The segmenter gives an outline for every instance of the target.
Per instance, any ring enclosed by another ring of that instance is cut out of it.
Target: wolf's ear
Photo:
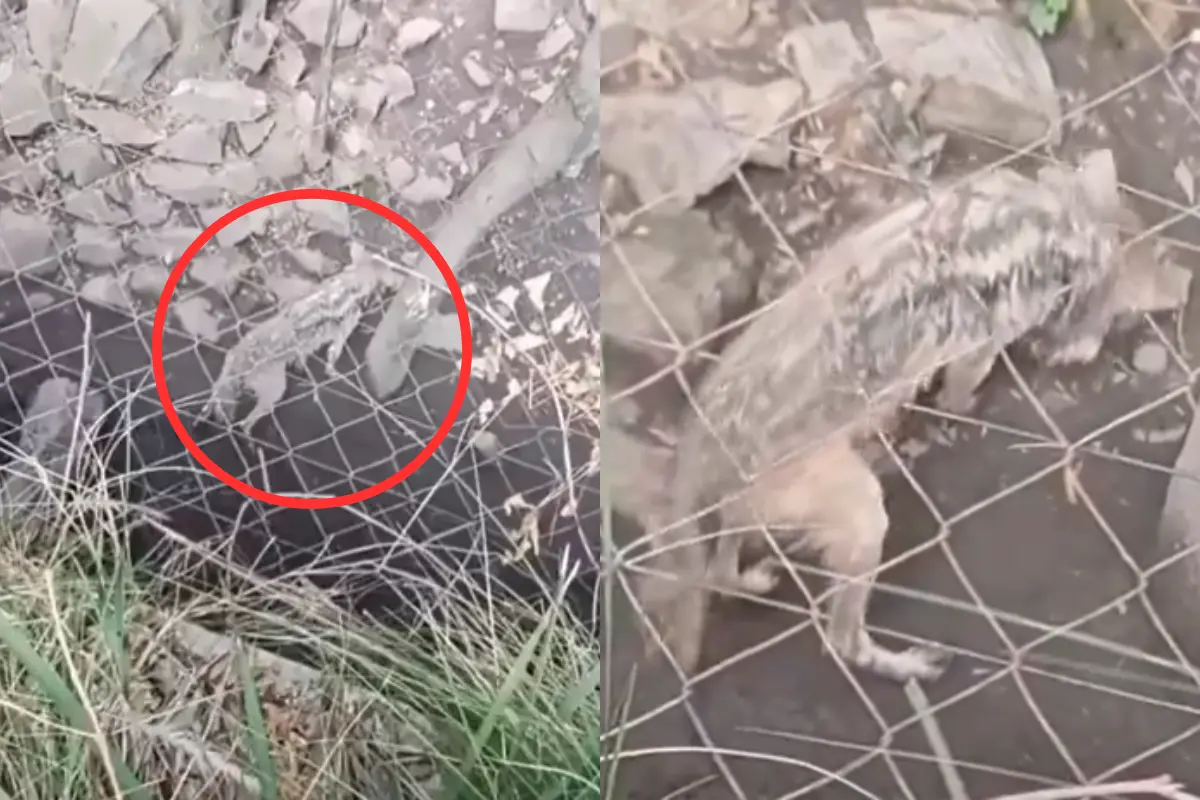
[[[1088,206],[1107,218],[1115,220],[1120,217],[1123,206],[1120,194],[1116,165],[1111,150],[1101,149],[1088,152],[1081,160],[1073,176],[1075,185]]]

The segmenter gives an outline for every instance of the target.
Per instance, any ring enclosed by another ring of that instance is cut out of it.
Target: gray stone
[[[371,173],[372,165],[363,158],[341,157],[336,156],[331,159],[330,180],[330,187],[336,189],[342,189],[359,184]]]
[[[290,303],[308,296],[314,291],[316,284],[302,277],[286,275],[269,275],[266,279],[267,288],[276,298],[280,304]]]
[[[153,146],[162,138],[160,133],[151,128],[138,118],[124,112],[110,108],[82,108],[75,111],[75,116],[86,125],[96,131],[101,141],[112,146],[145,147]]]
[[[279,27],[268,19],[250,19],[243,15],[233,37],[232,58],[235,63],[255,74],[261,72],[280,33]]]
[[[252,266],[248,259],[235,251],[216,249],[209,245],[193,259],[186,272],[187,276],[192,280],[215,291],[227,294]]]
[[[167,100],[167,106],[174,113],[183,117],[200,120],[211,124],[249,122],[260,119],[270,111],[269,98],[264,91],[247,86],[241,82],[194,79],[185,79],[178,84]]]
[[[39,164],[27,162],[19,156],[11,155],[0,160],[0,199],[6,195],[10,198],[15,197],[28,199],[37,196],[44,187],[46,182],[46,177]]]
[[[123,275],[125,285],[135,294],[151,300],[157,301],[165,286],[170,274],[170,270],[164,266],[155,264],[142,264],[129,269]]]
[[[288,88],[294,88],[300,81],[307,70],[307,61],[303,52],[298,45],[287,39],[282,39],[277,47],[275,57],[272,64],[271,71],[279,82]]]
[[[264,233],[271,218],[268,208],[262,208],[251,212],[233,221],[220,230],[214,238],[222,247],[232,247],[242,242],[252,235],[260,235]],[[204,208],[199,212],[204,225],[209,226],[230,210],[224,207]]]
[[[467,55],[462,61],[463,69],[467,77],[477,88],[484,89],[490,87],[494,81],[490,73],[481,64],[478,54],[473,53]]]
[[[315,229],[328,232],[340,236],[348,237],[352,234],[350,211],[349,206],[344,203],[318,199],[294,201],[294,205]]]
[[[62,207],[68,215],[92,224],[118,226],[126,224],[131,221],[129,214],[114,204],[102,190],[93,186],[74,191],[64,197]]]
[[[544,32],[556,15],[558,3],[554,0],[495,0],[493,20],[496,29],[501,32]]]
[[[224,141],[226,128],[223,124],[215,126],[197,122],[185,125],[155,146],[154,155],[164,158],[194,164],[217,165],[224,162]]]
[[[801,26],[787,33],[781,42],[780,49],[785,61],[809,89],[808,103],[812,105],[820,104],[848,87],[869,63],[868,56],[848,23],[840,21]]]
[[[42,274],[54,271],[57,267],[54,231],[49,221],[41,215],[21,213],[10,208],[0,209],[0,273],[7,274],[25,273]]]
[[[221,187],[235,198],[246,198],[252,195],[256,195],[261,178],[258,167],[251,161],[244,159],[239,159],[225,162],[216,175],[216,180]]]
[[[296,247],[285,250],[284,254],[295,268],[302,273],[319,279],[323,279],[336,273],[340,268],[338,264],[317,249]]]
[[[153,163],[145,165],[141,172],[142,181],[165,196],[177,201],[190,204],[209,204],[221,199],[224,189],[215,179],[212,170],[200,165],[177,163]]]
[[[389,187],[394,191],[399,191],[410,184],[416,178],[416,171],[412,164],[406,159],[402,157],[396,157],[389,162],[386,169],[386,176]]]
[[[74,230],[73,255],[77,262],[88,266],[109,267],[117,265],[121,262],[124,251],[120,236],[111,228],[88,225],[77,225]]]
[[[168,227],[142,232],[132,243],[132,248],[135,253],[145,258],[152,258],[174,263],[201,233],[201,229],[189,227]]]
[[[436,19],[425,17],[417,17],[402,24],[393,39],[393,46],[402,54],[406,53],[431,41],[443,28],[442,23]]]
[[[612,171],[625,175],[641,204],[652,205],[663,213],[681,212],[729,178],[745,162],[783,169],[790,159],[789,129],[781,123],[790,118],[804,100],[805,88],[798,80],[781,79],[759,84],[746,84],[726,78],[696,81],[684,90],[671,92],[637,91],[600,97],[600,158]]]
[[[176,43],[169,61],[162,72],[163,76],[171,82],[188,77],[215,75],[222,71],[233,28],[234,10],[239,0],[163,0],[170,29],[176,33]]]
[[[994,17],[969,18],[961,15],[908,8],[875,8],[867,11],[867,21],[875,44],[893,72],[910,83],[929,81],[931,85],[918,110],[922,122],[931,129],[964,130],[1000,140],[1016,147],[1029,145],[1047,135],[1057,137],[1061,131],[1061,109],[1052,73],[1041,47],[1031,33]]]
[[[536,49],[536,57],[541,60],[548,60],[558,56],[575,41],[575,32],[571,25],[564,20],[560,20],[551,27],[539,42]]]
[[[139,95],[145,82],[172,50],[173,41],[160,8],[149,0],[78,0],[62,60],[58,78],[69,87],[83,93],[116,100],[133,99]]]
[[[601,12],[607,24],[611,20],[623,20],[657,37],[675,36],[701,42],[713,40],[730,40],[745,28],[750,18],[751,0],[717,0],[704,6],[701,12],[692,0],[608,0]]]
[[[281,120],[255,155],[255,160],[262,178],[275,182],[283,182],[304,172],[306,167],[304,155],[307,144],[303,135],[294,124],[288,124]]]
[[[194,296],[176,301],[173,309],[183,328],[189,335],[208,341],[215,342],[219,340],[221,328],[221,316],[214,312],[212,304],[208,299],[198,296]]]
[[[122,287],[121,283],[117,276],[110,274],[102,274],[93,277],[86,281],[80,289],[80,293],[82,297],[94,303],[125,309],[129,308],[130,304],[129,299]]]
[[[133,192],[130,201],[130,209],[138,225],[144,228],[154,227],[166,221],[171,211],[171,206],[170,202],[154,193],[145,190]]]
[[[99,143],[85,138],[73,138],[54,152],[57,171],[62,177],[70,179],[76,186],[84,187],[116,171],[116,166],[105,160],[103,150]]]
[[[1133,355],[1133,366],[1138,372],[1149,375],[1158,375],[1163,373],[1167,370],[1169,363],[1169,352],[1160,342],[1149,342],[1141,345],[1136,349]]]
[[[252,122],[237,124],[238,138],[243,151],[247,155],[252,155],[261,147],[274,128],[276,123],[274,116],[267,116],[260,120]]]
[[[448,199],[453,191],[454,185],[452,181],[444,177],[421,174],[399,190],[400,196],[409,203],[419,204],[443,201]]]
[[[331,8],[335,0],[300,0],[286,15],[286,20],[294,26],[308,43],[320,47],[324,46],[329,25]],[[357,45],[364,35],[366,28],[366,20],[362,15],[344,3],[340,23],[336,35],[335,46],[339,48],[348,48]]]
[[[26,10],[25,25],[28,40],[33,57],[38,64],[49,72],[57,71],[61,63],[61,57],[66,44],[77,0],[29,0]]]
[[[31,137],[36,135],[56,121],[59,106],[57,99],[52,97],[50,83],[30,69],[11,60],[0,63],[0,120],[3,124],[3,132],[13,138]]]

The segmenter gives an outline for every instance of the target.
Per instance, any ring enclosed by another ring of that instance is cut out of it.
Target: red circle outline
[[[472,343],[469,316],[464,296],[450,266],[437,248],[419,228],[395,211],[368,198],[342,191],[318,188],[299,188],[271,193],[247,202],[229,211],[208,226],[186,249],[174,267],[160,296],[155,316],[152,337],[152,365],[155,384],[167,418],[183,445],[208,471],[230,487],[253,499],[293,509],[325,509],[342,507],[372,498],[394,487],[410,476],[426,462],[447,437],[464,404],[470,377]],[[228,225],[253,211],[282,202],[307,199],[320,199],[347,203],[372,212],[390,221],[414,239],[436,264],[449,289],[459,321],[461,340],[461,366],[454,396],[444,419],[428,444],[406,465],[391,477],[365,489],[349,494],[326,498],[284,496],[265,491],[237,479],[222,469],[203,452],[184,427],[170,397],[166,384],[163,345],[168,308],[174,292],[185,270],[203,246]]]

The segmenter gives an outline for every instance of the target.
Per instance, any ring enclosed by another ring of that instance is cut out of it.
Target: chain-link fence
[[[284,2],[80,0],[66,3],[4,3],[0,9],[0,274],[0,356],[14,445],[37,388],[54,374],[100,387],[121,413],[128,483],[157,523],[140,527],[139,547],[159,556],[166,529],[270,583],[318,587],[345,606],[375,617],[419,618],[447,593],[471,587],[540,595],[538,565],[555,581],[565,552],[589,577],[595,561],[585,530],[597,527],[595,432],[598,420],[597,229],[586,156],[571,126],[588,127],[562,111],[588,37],[586,12],[570,4],[494,18],[490,5],[298,0]],[[270,193],[296,188],[346,191],[392,208],[428,233],[457,276],[469,318],[472,358],[464,359],[463,328],[447,287],[409,235],[367,208],[321,199],[289,200],[252,211],[220,228],[179,275],[171,275],[188,246],[231,209]],[[368,491],[432,448],[424,465],[388,490],[344,507],[314,510],[252,500],[212,475],[182,444],[161,403],[162,388],[198,448],[231,477],[270,494],[313,500]],[[151,368],[156,310],[163,315],[160,387]],[[439,447],[430,446],[459,393],[462,406]],[[559,127],[528,134],[531,124],[556,113]]]
[[[1137,782],[1166,774],[1196,793],[1196,737],[1195,536],[1186,514],[1194,483],[1187,467],[1195,329],[1186,305],[1195,241],[1197,53],[1192,5],[1135,2],[1074,4],[1071,14],[1050,3],[764,4],[614,4],[605,26],[601,136],[605,367],[604,469],[614,569],[605,644],[609,671],[606,740],[616,797],[1190,797],[1180,787]],[[1105,346],[1093,359],[1094,335],[1047,363],[1039,336],[1064,306],[1043,303],[1035,326],[1024,323],[1068,263],[1120,274],[1102,317]],[[838,617],[837,576],[851,569],[875,579],[866,628],[889,647],[931,647],[952,657],[940,677],[928,659],[881,656]],[[748,531],[773,523],[776,537],[742,534],[740,576],[729,573],[724,545],[687,546],[681,515],[728,543],[740,490]],[[944,343],[996,344],[1022,346],[934,379],[930,369],[955,359]],[[868,419],[856,448],[798,440]],[[677,579],[712,589],[700,652],[693,655],[700,603]],[[1112,202],[1117,186],[1086,177],[1111,154],[1127,214]],[[799,525],[822,559],[787,552]],[[878,570],[869,555],[882,513],[888,534]],[[862,472],[865,456],[882,479],[886,512]],[[1046,215],[1021,222],[1033,205]]]

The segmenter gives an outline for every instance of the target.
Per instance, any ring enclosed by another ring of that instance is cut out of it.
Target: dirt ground
[[[1067,443],[1083,441],[1105,453],[1080,456],[1077,475],[1083,491],[1069,497],[1054,433],[1017,381],[1000,369],[985,386],[978,424],[930,422],[935,444],[914,463],[911,478],[894,474],[886,482],[892,519],[886,557],[901,559],[885,571],[867,619],[881,633],[944,643],[958,654],[947,675],[924,689],[968,797],[983,798],[1055,785],[1169,773],[1195,793],[1200,786],[1200,687],[1182,659],[1200,657],[1200,634],[1188,620],[1198,599],[1147,586],[1146,572],[1162,557],[1154,536],[1171,466],[1189,419],[1186,373],[1175,365],[1150,375],[1132,367],[1134,348],[1158,337],[1145,325],[1114,339],[1099,362],[1086,368],[1051,371],[1016,363],[1020,374]],[[845,674],[824,654],[814,631],[786,632],[808,620],[804,596],[795,586],[775,592],[767,605],[723,599],[714,612],[693,705],[740,787],[732,790],[677,707],[636,740],[636,746],[666,751],[630,760],[620,772],[621,796],[645,798],[905,797],[925,799],[951,797],[917,708],[900,687],[869,677]],[[1180,161],[1195,165],[1200,120],[1193,109],[1200,52],[1189,46],[1166,62],[1153,42],[1121,19],[1089,43],[1074,30],[1045,46],[1066,110],[1083,101],[1096,101],[1083,124],[1071,126],[1061,156],[1095,145],[1113,148],[1121,178],[1148,224],[1157,225],[1190,205],[1174,175]],[[1194,283],[1188,313],[1156,320],[1167,340],[1191,370],[1200,339]],[[1200,226],[1190,219],[1161,229],[1179,264],[1195,268]],[[671,697],[675,688],[663,676],[647,676],[635,715]],[[750,174],[751,183],[774,210],[781,178]],[[618,665],[628,656],[623,640],[613,648]],[[951,527],[943,536],[928,502]],[[981,150],[978,159],[994,158],[997,151]],[[792,24],[808,22],[797,8]]]

